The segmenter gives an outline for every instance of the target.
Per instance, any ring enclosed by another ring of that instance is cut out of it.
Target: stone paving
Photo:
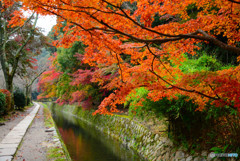
[[[34,103],[35,107],[29,115],[28,115],[11,130],[0,143],[0,161],[10,161],[12,160],[15,153],[16,153],[17,149],[23,138],[29,126],[33,120],[36,115],[38,111],[40,106],[38,103]]]

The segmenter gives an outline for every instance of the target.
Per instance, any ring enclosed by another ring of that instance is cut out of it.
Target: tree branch
[[[141,28],[148,31],[159,35],[160,36],[165,36],[165,38],[159,39],[142,39],[127,33],[115,28],[92,14],[89,12],[85,10],[88,9],[92,9],[97,10],[101,12],[105,12],[100,10],[93,7],[72,6],[69,4],[61,0],[64,5],[68,5],[72,7],[78,8],[81,10],[73,9],[67,9],[59,7],[43,4],[39,2],[40,7],[46,11],[56,15],[60,17],[81,28],[86,31],[94,30],[99,30],[115,32],[116,33],[127,37],[137,42],[158,44],[158,45],[169,42],[177,41],[183,39],[188,39],[192,38],[198,40],[207,41],[212,43],[222,48],[227,50],[232,51],[238,55],[240,55],[240,48],[236,47],[226,44],[207,34],[207,33],[200,29],[192,33],[184,34],[173,35],[169,34],[165,34],[149,28],[145,27],[134,20],[120,7],[113,4],[105,0],[102,1],[120,10],[123,14],[118,14],[119,15],[128,19]],[[66,11],[70,11],[78,13],[83,13],[87,15],[91,18],[96,21],[100,24],[107,27],[108,29],[95,27],[87,29],[78,23],[72,21],[67,18],[63,17],[63,16],[41,6],[49,7],[55,9]],[[116,11],[112,14],[117,14]],[[200,35],[197,34],[202,34]]]
[[[152,52],[152,51],[149,46],[150,45],[146,45],[148,50],[149,50],[149,51],[154,57],[158,58],[159,61],[167,71],[170,75],[171,77],[175,79],[171,73],[161,60],[161,58]]]
[[[34,80],[33,78],[29,84],[27,84],[27,87],[30,87],[36,79],[40,76],[41,76],[42,73],[46,71],[46,69],[44,69],[44,70],[39,73],[39,74],[34,77]]]
[[[14,29],[14,30],[9,33],[9,35],[11,35],[16,32],[24,26],[33,18],[34,14],[34,13],[26,20],[28,21],[25,21],[23,26],[19,26]]]
[[[233,3],[240,4],[240,2],[235,0],[227,0]]]
[[[30,39],[33,35],[33,33],[35,29],[38,18],[38,14],[37,13],[35,20],[35,21],[31,29],[30,33],[25,41],[22,45],[16,52],[16,54],[15,58],[16,62],[14,62],[13,68],[11,72],[11,75],[14,75],[16,71],[18,64],[19,58],[20,60],[20,55],[22,51],[29,41]]]

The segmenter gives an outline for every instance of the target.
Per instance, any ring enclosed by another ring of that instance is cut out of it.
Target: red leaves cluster
[[[82,70],[84,69],[79,69],[73,74],[72,75],[74,79],[73,80],[71,83],[72,86],[76,85],[76,86],[80,84],[84,85],[92,83],[91,82],[91,80],[93,76],[94,72],[95,69],[93,67],[92,69],[88,69]]]
[[[6,99],[6,103],[7,111],[10,111],[11,109],[11,94],[8,90],[4,89],[0,89],[0,92],[4,94]]]
[[[38,96],[38,99],[49,98],[56,97],[57,95],[57,83],[59,78],[62,73],[55,70],[57,69],[54,66],[54,65],[56,62],[56,57],[52,56],[48,59],[51,61],[51,67],[50,65],[49,70],[44,72],[39,79],[38,86],[39,87],[38,90],[42,92],[41,95]],[[56,55],[55,53],[54,55]]]

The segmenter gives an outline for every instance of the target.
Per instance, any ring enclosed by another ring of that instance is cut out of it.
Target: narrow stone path
[[[8,161],[12,160],[15,153],[16,153],[17,149],[23,138],[28,128],[35,116],[39,109],[40,105],[36,103],[34,103],[35,106],[31,113],[29,114],[20,122],[10,131],[0,143],[0,161]]]
[[[12,114],[6,118],[6,120],[3,125],[0,126],[0,143],[2,139],[3,140],[8,133],[20,122],[36,107],[34,105],[30,107],[23,111],[16,111],[12,112]]]
[[[18,150],[14,157],[13,161],[46,161],[47,159],[47,154],[48,140],[51,139],[51,135],[53,135],[53,134],[45,132],[46,128],[44,124],[44,117],[43,108],[41,104],[40,107],[40,108],[34,120],[28,130],[22,141],[21,145]]]

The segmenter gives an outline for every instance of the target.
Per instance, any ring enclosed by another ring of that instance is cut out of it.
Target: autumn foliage
[[[4,81],[4,88],[10,92],[12,97],[14,97],[13,92],[13,80],[18,76],[22,78],[28,76],[27,70],[31,69],[35,70],[36,68],[36,59],[32,58],[37,55],[40,47],[44,46],[43,41],[42,34],[35,28],[38,17],[38,15],[34,13],[27,18],[24,14],[24,11],[26,14],[27,7],[23,6],[21,1],[17,0],[1,0],[0,3],[0,58],[1,70],[3,74],[2,81]],[[9,92],[7,95],[8,102],[7,100],[8,111],[10,108],[14,109],[14,103],[13,98],[11,98],[12,102],[10,100]]]
[[[133,90],[139,87],[144,87],[149,90],[148,98],[156,102],[166,96],[169,100],[178,99],[177,95],[181,94],[194,101],[198,106],[197,110],[203,111],[208,103],[217,107],[221,107],[228,106],[233,109],[240,111],[240,101],[239,92],[240,86],[239,59],[240,50],[239,46],[240,36],[239,28],[240,12],[240,4],[232,2],[228,0],[204,0],[200,1],[192,0],[149,0],[122,1],[110,0],[94,0],[88,1],[84,0],[61,0],[57,1],[47,0],[23,0],[25,6],[30,8],[40,13],[58,15],[58,23],[55,27],[57,35],[62,27],[64,32],[54,44],[58,47],[70,48],[74,42],[79,41],[83,42],[86,47],[82,60],[86,64],[98,70],[95,75],[91,75],[91,69],[87,69],[86,71],[78,70],[73,77],[72,85],[76,85],[76,83],[93,82],[99,83],[101,88],[113,92],[102,101],[96,113],[104,113],[115,112],[118,104],[123,104],[126,100],[126,96]],[[184,54],[195,56],[197,51],[201,49],[202,44],[218,47],[233,54],[237,58],[235,67],[214,71],[183,72],[180,68],[186,60]],[[53,66],[50,70],[43,75],[42,80],[47,80],[40,82],[42,90],[48,93],[46,96],[55,96],[56,91],[55,82],[60,74]],[[98,73],[102,69],[111,67],[117,65],[117,74],[109,81],[105,81],[106,77]],[[75,91],[72,100],[79,99],[83,93]],[[158,20],[157,25],[151,25]],[[65,27],[62,23],[67,21]]]
[[[5,113],[9,112],[11,109],[12,111],[11,106],[11,94],[8,90],[4,89],[0,89],[0,93],[3,93],[5,96],[5,101],[6,99],[5,103],[6,101]]]
[[[7,111],[10,111],[11,109],[11,94],[8,90],[4,89],[1,89],[0,92],[4,94],[5,94],[6,102],[6,106],[7,108],[6,107]]]
[[[38,99],[53,97],[53,98],[56,97],[56,88],[57,88],[56,84],[60,75],[60,73],[55,70],[54,63],[56,59],[52,56],[48,59],[52,62],[52,64],[49,68],[49,70],[44,72],[41,77],[39,81],[39,87],[42,92],[43,92],[42,95],[38,96]]]

